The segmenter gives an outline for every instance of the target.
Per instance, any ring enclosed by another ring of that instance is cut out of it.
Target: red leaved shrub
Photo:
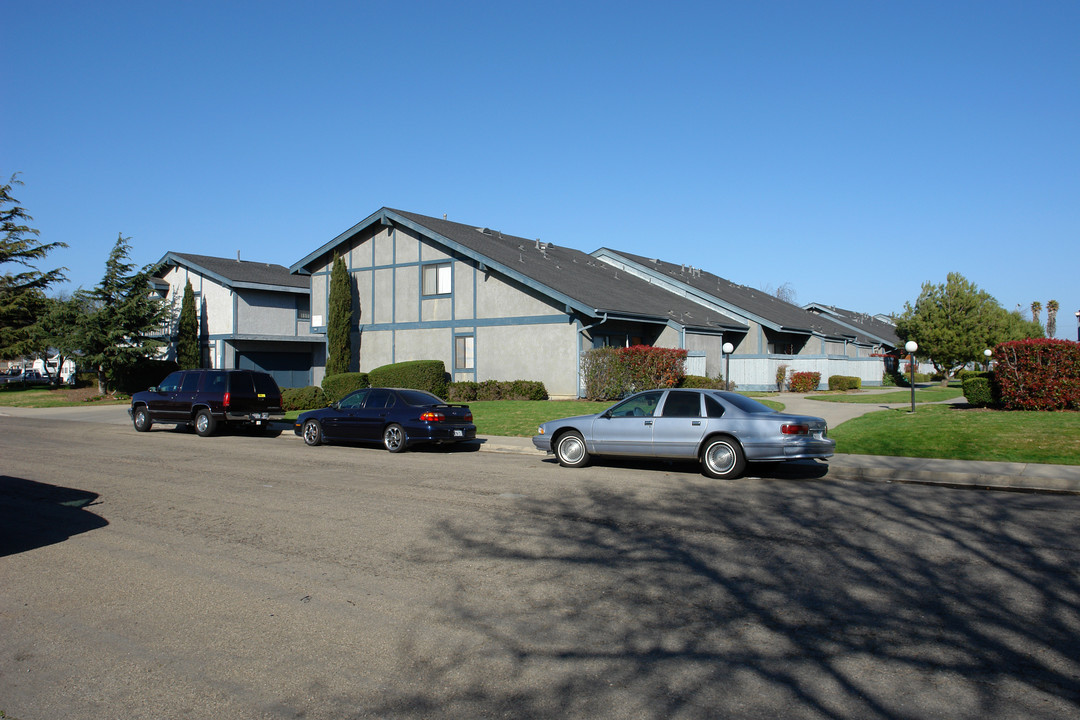
[[[792,392],[798,392],[803,393],[815,390],[820,386],[821,372],[795,372],[791,374],[789,382],[789,390]]]
[[[1030,339],[1003,343],[997,346],[992,357],[996,363],[994,378],[1002,407],[1009,410],[1080,410],[1080,343],[1053,339]]]

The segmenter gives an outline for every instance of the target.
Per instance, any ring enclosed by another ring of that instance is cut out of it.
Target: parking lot
[[[567,470],[538,456],[439,449],[394,455],[373,448],[306,446],[295,438],[236,435],[205,438],[163,427],[144,434],[100,416],[77,422],[25,416],[0,418],[0,644],[0,711],[17,719],[209,717],[234,718],[497,717],[1074,718],[1080,711],[1080,498],[797,477],[710,481],[694,465],[622,464]]]

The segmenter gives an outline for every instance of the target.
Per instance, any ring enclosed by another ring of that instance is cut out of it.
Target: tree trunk
[[[106,373],[104,367],[99,365],[97,369],[98,389],[100,395],[104,396],[107,392],[107,382]]]

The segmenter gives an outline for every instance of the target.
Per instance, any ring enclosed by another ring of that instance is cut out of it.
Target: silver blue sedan
[[[731,392],[694,389],[640,391],[598,414],[570,417],[543,423],[532,441],[538,449],[554,454],[563,467],[582,467],[594,456],[630,457],[699,460],[706,476],[723,479],[734,478],[742,474],[748,461],[774,461],[827,458],[835,453],[835,441],[827,438],[827,425],[823,418],[780,413],[757,401]]]

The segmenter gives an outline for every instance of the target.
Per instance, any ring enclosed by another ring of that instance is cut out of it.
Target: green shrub
[[[703,376],[688,375],[684,377],[677,386],[681,388],[706,389],[735,389],[735,384],[731,383],[730,388],[725,388],[723,376],[719,375],[714,379]]]
[[[447,395],[448,379],[444,363],[439,360],[417,360],[385,365],[374,369],[368,374],[372,386],[411,388],[426,391],[444,399]]]
[[[521,380],[507,381],[488,380],[479,383],[470,381],[455,382],[449,384],[447,392],[447,400],[455,402],[462,402],[496,400],[524,400],[533,401],[546,400],[548,396],[546,389],[542,382]]]
[[[320,408],[327,406],[326,398],[321,388],[317,386],[310,386],[299,388],[282,389],[282,406],[285,411],[298,410],[308,410]]]
[[[802,393],[816,390],[820,384],[821,372],[793,372],[789,382],[789,388],[791,392]]]
[[[990,373],[985,371],[964,369],[956,372],[955,378],[961,382],[971,377],[990,377]]]
[[[325,404],[336,402],[355,390],[371,387],[368,373],[356,372],[349,372],[325,376],[321,383]]]
[[[789,366],[786,364],[779,364],[776,370],[775,379],[778,392],[782,392],[787,381],[787,377]]]
[[[970,405],[978,407],[987,407],[996,405],[991,379],[985,376],[971,375],[962,381],[962,386],[964,397]]]
[[[828,384],[830,390],[838,390],[842,391],[853,390],[857,390],[861,388],[861,379],[853,376],[845,376],[835,375],[829,377]]]
[[[685,375],[677,386],[681,388],[704,389],[716,389],[722,387],[722,380],[715,381],[705,376],[689,375]]]
[[[446,399],[451,402],[469,402],[477,400],[478,392],[478,383],[471,381],[449,382]]]

